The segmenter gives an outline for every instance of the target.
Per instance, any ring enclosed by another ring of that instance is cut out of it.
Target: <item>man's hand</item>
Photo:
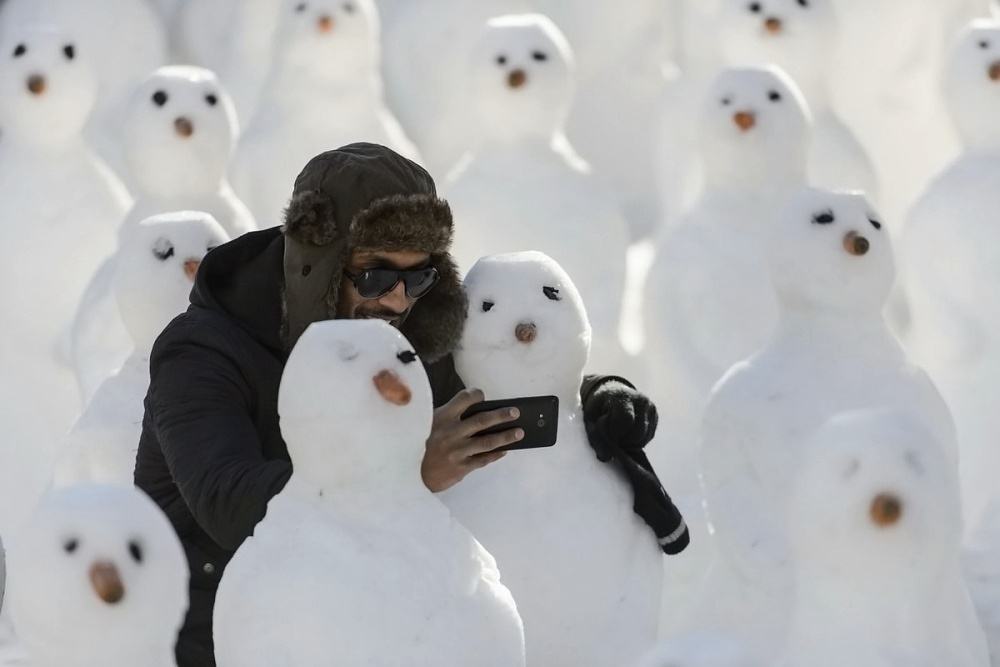
[[[651,441],[655,434],[658,421],[657,409],[649,398],[622,382],[614,379],[610,379],[601,384],[587,396],[583,408],[585,425],[590,443],[600,460],[607,461],[613,458],[613,451],[616,447],[625,450],[641,450]]]
[[[491,435],[476,436],[480,431],[515,420],[520,416],[516,408],[502,409],[481,413],[464,420],[460,418],[470,406],[484,401],[483,391],[468,388],[460,392],[445,405],[435,410],[431,435],[427,441],[421,472],[423,480],[428,489],[435,493],[446,490],[459,482],[471,472],[503,458],[507,452],[494,452],[499,448],[515,443],[525,437],[522,429],[511,429]]]

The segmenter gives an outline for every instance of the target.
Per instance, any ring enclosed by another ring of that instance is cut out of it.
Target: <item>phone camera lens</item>
[[[544,428],[545,424],[545,420],[543,419],[539,419],[537,422],[537,426],[540,428]]]

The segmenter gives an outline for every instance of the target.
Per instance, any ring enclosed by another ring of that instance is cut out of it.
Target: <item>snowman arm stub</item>
[[[268,503],[286,484],[291,474],[290,461],[266,459],[252,419],[249,390],[239,369],[227,356],[222,345],[203,345],[211,335],[198,335],[192,327],[187,340],[155,348],[150,361],[151,388],[147,400],[147,406],[165,461],[185,503],[199,525],[218,545],[230,550],[237,549],[265,515]]]

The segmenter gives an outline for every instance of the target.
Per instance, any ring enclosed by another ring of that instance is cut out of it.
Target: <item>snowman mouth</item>
[[[996,61],[989,66],[988,71],[988,75],[991,80],[995,82],[1000,82],[1000,61]]]
[[[117,568],[111,561],[100,561],[93,564],[89,571],[89,577],[93,590],[102,601],[110,605],[114,605],[120,602],[125,596],[125,588]]]
[[[844,236],[843,244],[846,251],[851,255],[860,257],[866,255],[870,249],[870,241],[865,237],[853,231]]]
[[[525,86],[528,81],[527,73],[522,69],[517,69],[510,72],[507,77],[507,83],[509,88],[517,90]]]
[[[750,111],[740,111],[733,115],[733,121],[742,132],[748,132],[756,126],[757,122],[755,113]]]
[[[332,32],[335,26],[335,21],[331,16],[325,15],[317,18],[317,29],[322,33],[327,34]]]
[[[774,17],[768,17],[764,22],[764,29],[767,34],[774,35],[780,35],[784,30],[784,23],[780,18]]]
[[[187,139],[194,135],[194,125],[187,117],[178,117],[174,122],[174,129],[176,134],[183,139]]]
[[[896,494],[890,493],[880,493],[873,500],[870,507],[870,515],[873,522],[880,528],[887,528],[896,524],[901,520],[903,513],[903,502]]]

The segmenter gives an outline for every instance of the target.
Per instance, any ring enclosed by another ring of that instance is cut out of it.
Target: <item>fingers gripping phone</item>
[[[555,396],[538,396],[486,401],[471,406],[462,416],[463,420],[484,412],[507,408],[517,408],[520,413],[518,419],[491,427],[476,434],[477,436],[497,433],[520,427],[524,432],[524,438],[519,442],[500,448],[496,451],[522,450],[552,447],[557,443],[559,399]]]

